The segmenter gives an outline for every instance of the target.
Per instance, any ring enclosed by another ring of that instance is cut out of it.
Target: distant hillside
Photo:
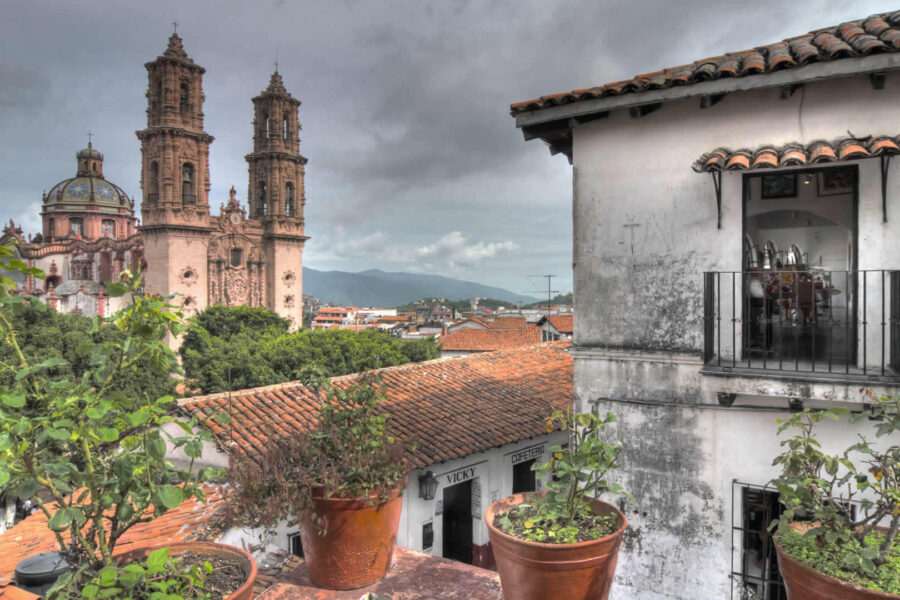
[[[488,297],[515,303],[530,303],[536,301],[535,297],[516,293],[500,288],[441,276],[396,272],[386,272],[375,269],[355,273],[339,271],[320,271],[303,267],[303,294],[314,296],[325,302],[348,305],[390,307],[399,306],[421,298],[440,297],[451,299],[459,299],[475,297]]]

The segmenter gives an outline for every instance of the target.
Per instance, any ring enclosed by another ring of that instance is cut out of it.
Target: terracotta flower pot
[[[626,516],[614,506],[599,500],[591,500],[591,508],[596,514],[615,515],[620,526],[613,534],[594,540],[570,544],[556,544],[529,542],[504,533],[493,525],[495,517],[524,502],[535,493],[514,494],[491,504],[484,514],[505,598],[519,600],[545,600],[558,598],[568,600],[606,600],[612,585],[619,551],[627,524]]]
[[[871,590],[861,586],[823,573],[801,562],[786,553],[776,538],[775,543],[779,566],[785,584],[788,600],[900,600],[900,595],[879,591]]]
[[[226,544],[210,542],[181,542],[148,547],[137,548],[115,556],[116,560],[121,564],[143,560],[153,551],[168,546],[170,556],[176,556],[188,552],[217,556],[231,560],[239,563],[246,577],[244,584],[231,594],[226,596],[224,600],[252,600],[254,596],[254,585],[258,570],[256,562],[250,554],[242,549]]]
[[[386,501],[379,503],[375,495],[365,498],[325,498],[321,490],[313,491],[312,508],[299,514],[300,535],[310,579],[317,586],[334,590],[355,589],[369,585],[381,579],[390,566],[398,529],[402,505],[402,493],[406,486],[405,480],[393,490]]]

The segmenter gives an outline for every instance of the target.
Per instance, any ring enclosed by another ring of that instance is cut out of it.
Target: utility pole
[[[557,276],[549,273],[548,275],[534,276],[537,277],[542,277],[547,279],[547,293],[548,297],[547,306],[547,314],[550,314],[551,310],[550,306],[552,299],[552,295],[556,293],[558,294],[560,290],[552,290],[552,278]],[[538,292],[538,290],[534,290],[530,293]]]

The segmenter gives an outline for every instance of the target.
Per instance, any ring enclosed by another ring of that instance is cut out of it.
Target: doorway
[[[442,556],[472,565],[473,553],[472,490],[472,479],[443,489],[443,543]]]
[[[750,367],[829,372],[835,365],[852,365],[856,360],[857,261],[858,231],[858,172],[855,166],[746,175],[744,179],[743,268],[739,281],[730,284],[743,287],[743,356]]]
[[[536,490],[536,475],[532,468],[535,463],[536,459],[531,459],[513,465],[513,479],[512,492],[513,494],[525,492],[531,492]]]

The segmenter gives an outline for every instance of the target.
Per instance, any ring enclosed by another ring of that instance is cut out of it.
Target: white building
[[[430,361],[376,370],[385,390],[389,430],[409,444],[408,458],[412,467],[403,499],[398,545],[486,567],[494,563],[482,514],[491,502],[516,492],[534,490],[539,484],[531,467],[536,461],[549,460],[550,446],[567,441],[564,432],[546,433],[545,420],[555,408],[564,409],[572,405],[572,361],[565,341],[444,361]],[[230,450],[260,455],[270,440],[309,426],[314,421],[318,399],[302,384],[294,382],[274,386],[179,400],[184,415],[201,415],[216,439],[202,453],[203,464],[226,467]],[[272,543],[284,550],[300,551],[297,530],[281,527]],[[236,530],[229,531],[221,541],[241,545],[241,541],[257,541],[259,532]],[[356,381],[357,375],[333,378],[334,386],[346,386]],[[425,478],[437,483],[434,497],[425,497]],[[217,422],[222,411],[230,412],[232,422],[226,426]],[[172,461],[185,461],[185,455],[170,451]]]
[[[775,421],[801,405],[862,407],[866,385],[880,394],[900,392],[900,176],[889,160],[900,151],[900,43],[900,13],[893,13],[619,82],[515,104],[511,110],[526,139],[540,138],[573,163],[575,303],[578,307],[573,347],[576,409],[610,410],[618,414],[617,434],[624,443],[622,482],[636,500],[625,507],[631,525],[619,563],[613,599],[739,598],[743,586],[760,598],[778,598],[779,576],[765,527],[778,510],[777,494],[764,487],[778,472],[770,463],[780,450]],[[868,424],[843,422],[825,427],[821,438],[830,452],[847,447]]]

